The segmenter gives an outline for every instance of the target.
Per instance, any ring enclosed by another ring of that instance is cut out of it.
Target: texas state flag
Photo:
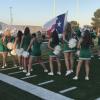
[[[50,36],[50,33],[54,31],[54,30],[58,30],[56,31],[60,34],[63,33],[64,27],[67,21],[66,18],[66,14],[64,14],[66,13],[62,14],[54,18],[46,23],[43,27],[45,30],[46,32],[47,30],[47,35]]]

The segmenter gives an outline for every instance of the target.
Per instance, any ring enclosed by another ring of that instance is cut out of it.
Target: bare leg
[[[78,77],[80,70],[80,68],[83,62],[83,60],[79,60],[76,70],[76,76]]]
[[[53,72],[53,57],[49,57],[50,67],[50,72]]]
[[[70,70],[73,70],[73,53],[70,53]]]
[[[70,70],[70,66],[69,59],[69,53],[64,53],[65,60],[66,68],[67,66],[67,71]]]
[[[61,66],[60,59],[59,58],[55,58],[57,59],[58,68],[58,72],[61,72]]]
[[[32,61],[33,59],[31,55],[29,58],[28,70],[28,73],[30,73],[32,66]]]
[[[89,62],[91,61],[85,61],[85,65],[86,77],[90,76],[89,75]]]
[[[6,64],[7,53],[8,54],[7,52],[3,52],[3,66],[7,65]]]

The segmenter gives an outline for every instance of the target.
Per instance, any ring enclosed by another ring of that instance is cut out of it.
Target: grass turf
[[[58,93],[59,93],[60,89],[61,90],[75,86],[77,87],[77,89],[67,92],[63,94],[62,95],[78,100],[94,100],[99,97],[100,97],[100,66],[100,60],[95,56],[96,57],[91,60],[90,69],[90,79],[89,81],[85,81],[84,78],[85,75],[84,70],[84,66],[83,64],[80,73],[79,80],[76,81],[72,80],[72,78],[75,74],[75,73],[72,74],[67,77],[65,77],[65,73],[66,69],[64,62],[65,61],[61,61],[62,65],[62,75],[60,76],[56,75],[57,65],[54,61],[54,69],[55,75],[53,76],[48,76],[47,73],[44,73],[42,67],[39,65],[37,65],[33,66],[33,70],[32,75],[39,75],[36,77],[23,80],[36,85],[42,82],[50,80],[54,80],[54,82],[52,83],[41,86],[42,87]],[[33,95],[31,95],[23,91],[18,89],[3,82],[0,82],[0,100],[11,100],[11,98],[13,98],[12,100],[39,100],[41,99]],[[14,68],[16,69],[4,70],[6,71],[0,71],[2,73],[7,74],[12,72],[19,71],[18,68]],[[17,78],[19,78],[25,77],[25,73],[17,73],[19,74],[10,75]],[[74,73],[75,71],[76,68],[77,62],[75,59],[74,66]],[[12,67],[13,65],[10,63],[8,67]],[[46,65],[49,70],[49,64],[47,63]],[[29,96],[24,96],[27,95]]]

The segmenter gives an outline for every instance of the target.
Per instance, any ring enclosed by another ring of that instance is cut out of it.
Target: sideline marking
[[[37,84],[41,86],[46,84],[54,82],[54,80],[49,80],[51,81],[47,81]]]
[[[73,87],[59,91],[59,93],[63,93],[68,92],[77,88],[78,87]]]
[[[10,68],[0,69],[0,71],[7,70],[17,68],[19,67],[12,67]]]
[[[7,74],[10,75],[21,73],[23,71],[15,71],[17,72],[9,73]]]
[[[39,97],[44,100],[74,100],[68,97],[66,97],[60,94],[58,94],[54,92],[43,88],[32,84],[18,79],[4,74],[0,73],[0,80],[7,83],[20,89],[34,95]]]
[[[22,80],[34,77],[38,76],[36,75],[31,75],[33,76],[29,76],[21,78],[19,79],[24,79]]]

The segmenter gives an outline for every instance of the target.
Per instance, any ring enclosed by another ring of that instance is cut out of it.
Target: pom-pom
[[[10,42],[8,43],[7,44],[7,48],[11,50],[13,49],[13,44],[14,43]]]
[[[15,56],[16,55],[16,51],[14,50],[12,50],[11,53],[11,55]]]
[[[53,53],[58,56],[59,54],[60,56],[61,48],[58,44],[54,49]]]
[[[76,53],[77,57],[78,56],[80,55],[80,51],[79,49]]]
[[[71,39],[70,39],[68,43],[69,47],[69,48],[73,48],[76,47],[77,40],[73,38]]]

